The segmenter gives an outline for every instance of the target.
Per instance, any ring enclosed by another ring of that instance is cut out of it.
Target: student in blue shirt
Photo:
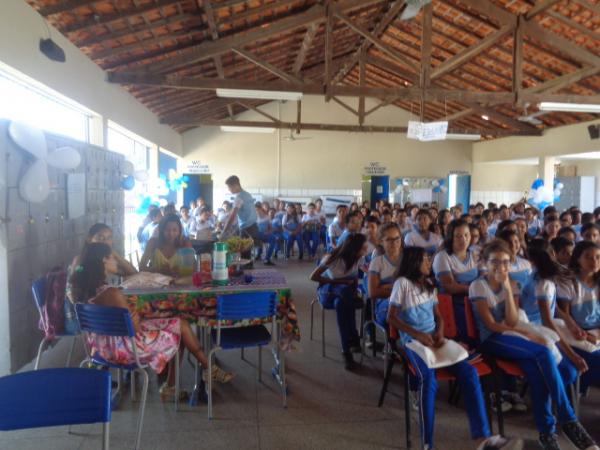
[[[355,234],[360,232],[362,227],[363,222],[363,218],[362,214],[358,211],[354,211],[347,214],[345,218],[345,226],[344,230],[337,240],[336,245],[339,246],[343,244],[343,243],[350,235]]]
[[[302,227],[301,218],[298,217],[294,204],[290,203],[286,207],[286,213],[282,220],[283,234],[286,244],[286,258],[289,259],[294,242],[297,243],[299,254],[299,259],[302,260],[303,258],[304,245],[302,235]]]
[[[390,299],[390,307],[388,317],[391,326],[399,330],[401,345],[405,345],[415,339],[427,347],[438,348],[444,344],[444,322],[438,307],[436,290],[429,278],[431,270],[431,260],[425,249],[418,247],[405,247],[398,272],[398,277],[394,283]],[[508,449],[522,448],[522,442],[491,435],[482,389],[476,369],[466,359],[455,364],[445,368],[456,377],[464,396],[472,439],[476,441],[477,450]],[[418,385],[418,400],[420,404],[420,429],[427,449],[433,449],[435,406],[435,399],[438,387],[435,370],[430,368],[415,352],[405,346],[404,350],[416,372],[416,381]]]
[[[514,361],[523,371],[529,383],[532,400],[534,416],[539,435],[539,442],[544,450],[557,450],[561,448],[558,442],[556,432],[556,423],[560,423],[564,435],[577,448],[583,450],[599,449],[578,420],[568,398],[555,358],[543,339],[526,328],[519,326],[518,306],[513,295],[513,289],[509,276],[511,252],[506,243],[500,240],[494,240],[485,246],[482,252],[482,260],[488,272],[470,285],[469,297],[474,306],[474,312],[482,343],[479,348],[490,356]]]
[[[339,204],[336,208],[336,216],[332,222],[329,226],[327,236],[329,240],[327,251],[330,252],[337,247],[338,243],[337,241],[344,231],[345,227],[345,219],[347,212],[347,206]]]
[[[575,280],[571,283],[560,284],[557,295],[560,309],[564,312],[567,317],[562,317],[573,337],[578,340],[585,340],[595,345],[600,343],[600,280],[600,247],[595,243],[588,241],[582,241],[575,246],[569,267],[575,276]],[[575,350],[587,363],[589,370],[582,378],[581,386],[584,391],[590,384],[598,384],[600,380],[600,351],[588,352],[576,348]]]

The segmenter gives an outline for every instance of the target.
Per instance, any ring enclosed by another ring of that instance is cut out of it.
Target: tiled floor
[[[281,398],[269,373],[271,362],[265,351],[263,384],[256,383],[256,352],[246,352],[247,363],[241,360],[239,352],[222,352],[219,357],[223,366],[236,372],[237,376],[231,384],[217,387],[214,396],[214,419],[208,422],[205,404],[192,408],[185,405],[177,414],[171,405],[159,402],[155,381],[151,385],[144,426],[142,449],[242,448],[247,449],[354,449],[405,448],[404,418],[401,399],[389,395],[383,408],[376,407],[382,377],[382,360],[367,358],[361,368],[354,373],[343,371],[334,314],[327,312],[326,335],[328,357],[322,359],[320,337],[311,342],[308,337],[310,321],[309,306],[315,287],[307,278],[314,264],[278,261],[277,266],[287,275],[298,309],[303,338],[298,351],[288,355],[287,361],[289,388],[288,409],[281,408]],[[68,435],[65,427],[0,433],[0,450],[14,450],[42,449],[46,450],[95,449],[101,446],[100,425],[74,427],[75,435]],[[447,387],[441,386],[437,405],[436,430],[437,448],[441,450],[466,450],[476,448],[469,439],[468,423],[463,409],[449,406],[446,401]],[[125,398],[113,415],[111,427],[111,449],[132,449],[137,416],[137,404]],[[536,449],[536,434],[531,414],[508,413],[506,427],[507,433],[527,439],[526,449]],[[581,411],[582,421],[596,438],[600,440],[600,396],[596,390],[583,401]],[[59,366],[66,356],[67,342],[62,342],[44,356],[42,367]],[[191,386],[192,367],[186,364],[183,372],[184,384]],[[397,377],[391,389],[402,392]],[[418,447],[418,438],[413,425],[414,448]],[[316,318],[320,319],[318,308]]]

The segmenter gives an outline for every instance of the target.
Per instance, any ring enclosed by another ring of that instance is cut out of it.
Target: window
[[[80,141],[89,142],[89,132],[90,120],[95,114],[82,106],[23,74],[1,63],[0,64],[0,118],[23,121],[43,130],[73,138]]]

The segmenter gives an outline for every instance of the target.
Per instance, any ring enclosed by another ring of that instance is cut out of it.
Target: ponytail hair
[[[73,295],[73,300],[80,303],[86,302],[95,296],[98,289],[106,283],[106,275],[104,263],[104,259],[109,257],[112,252],[111,248],[106,244],[102,243],[86,243],[83,248],[81,253],[77,260],[79,265],[73,268],[73,272],[70,278],[70,282],[72,286],[71,290]]]

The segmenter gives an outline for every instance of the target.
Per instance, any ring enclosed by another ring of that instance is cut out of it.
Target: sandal
[[[227,383],[232,380],[235,376],[233,373],[225,371],[219,367],[215,364],[213,364],[211,369],[212,380],[221,383]],[[202,378],[205,383],[208,379],[208,370],[203,370]]]
[[[175,402],[175,386],[169,386],[166,382],[160,387],[159,392],[161,401],[165,403],[170,402]],[[189,394],[186,390],[180,389],[179,392],[179,401],[184,401],[189,398]]]

